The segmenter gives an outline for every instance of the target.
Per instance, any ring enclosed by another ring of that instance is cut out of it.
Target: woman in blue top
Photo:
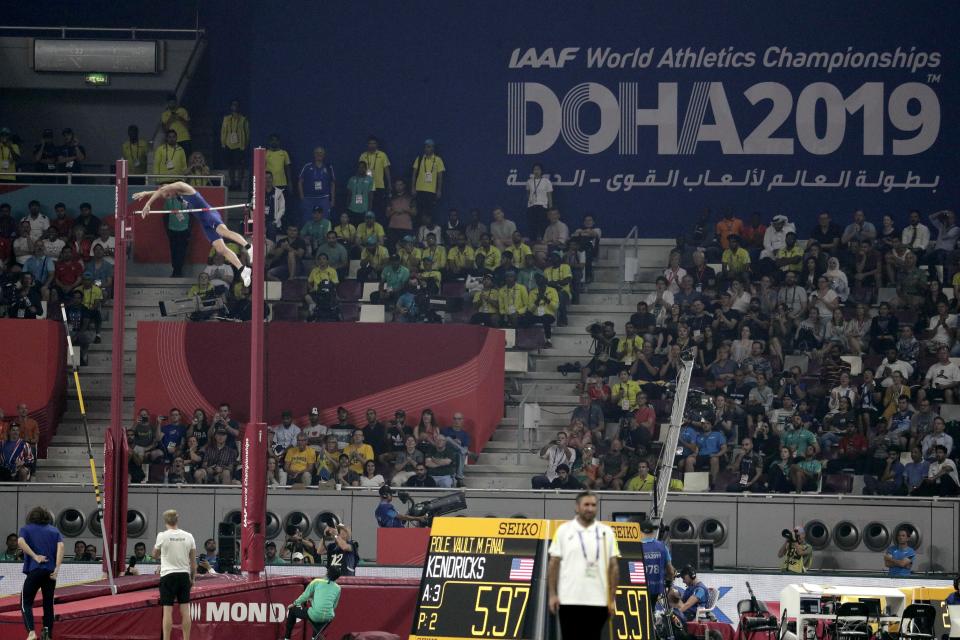
[[[216,251],[224,256],[225,260],[239,271],[244,286],[249,287],[251,283],[251,268],[243,265],[236,253],[226,245],[225,240],[229,240],[244,248],[252,265],[252,247],[243,236],[229,229],[216,209],[212,207],[194,187],[184,182],[179,181],[159,186],[156,190],[139,192],[132,195],[133,200],[149,198],[139,213],[145,218],[150,212],[151,206],[156,200],[177,198],[185,204],[187,209],[199,209],[194,214],[200,222],[204,233]]]
[[[37,636],[34,629],[33,604],[37,591],[42,590],[43,608],[43,622],[42,639],[46,640],[51,637],[54,618],[54,597],[57,575],[63,559],[64,545],[61,533],[52,525],[53,519],[52,515],[45,507],[36,506],[28,513],[25,526],[19,530],[18,545],[24,555],[23,572],[26,576],[21,595],[21,611],[25,626],[28,631],[27,640],[36,640]]]

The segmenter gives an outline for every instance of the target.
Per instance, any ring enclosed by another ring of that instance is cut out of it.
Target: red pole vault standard
[[[243,432],[241,514],[241,570],[257,577],[264,567],[267,430],[264,421],[264,315],[265,195],[264,191],[265,171],[265,148],[254,148],[252,178],[253,184],[252,243],[253,249],[252,300],[251,321],[250,402],[249,421]]]
[[[125,435],[124,396],[124,356],[126,259],[132,226],[127,224],[128,176],[128,164],[126,160],[118,160],[116,164],[115,185],[115,251],[111,357],[112,372],[111,389],[110,420],[105,439],[105,463],[104,474],[105,504],[103,525],[109,549],[104,554],[104,562],[112,561],[114,575],[120,575],[126,550],[128,489],[127,444]]]

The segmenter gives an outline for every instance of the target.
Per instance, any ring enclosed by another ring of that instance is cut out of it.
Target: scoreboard
[[[421,580],[417,609],[414,616],[410,640],[464,640],[476,638],[496,638],[510,640],[532,640],[542,638],[559,638],[558,626],[548,613],[546,575],[548,543],[561,521],[524,519],[460,518],[436,518],[433,523],[429,545]],[[606,523],[614,529],[621,554],[619,561],[620,582],[616,590],[616,612],[604,630],[604,640],[647,640],[652,634],[639,524],[634,523]]]
[[[512,640],[534,640],[537,636],[537,615],[545,606],[542,572],[546,541],[549,533],[548,521],[526,519],[456,518],[436,518],[433,523],[429,546],[422,575],[417,608],[410,640],[463,640],[475,638],[496,638]]]

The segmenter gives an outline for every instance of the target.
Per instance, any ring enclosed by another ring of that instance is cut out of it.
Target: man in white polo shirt
[[[182,640],[190,640],[191,620],[189,606],[191,588],[195,580],[196,562],[196,543],[191,533],[178,529],[178,513],[174,510],[167,510],[162,514],[166,529],[158,535],[152,555],[154,559],[160,559],[160,603],[163,607],[162,628],[162,640],[170,640],[173,622],[173,606],[175,600],[180,605]]]
[[[548,570],[549,605],[551,613],[559,614],[562,640],[599,640],[605,623],[615,610],[614,597],[619,578],[617,559],[620,554],[614,533],[610,527],[596,521],[598,500],[595,494],[585,490],[576,497],[576,518],[560,526],[556,532],[549,549],[550,560]]]

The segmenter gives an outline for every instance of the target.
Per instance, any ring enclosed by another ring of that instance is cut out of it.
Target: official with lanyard
[[[960,576],[956,576],[953,581],[954,592],[949,595],[946,599],[945,604],[949,606],[960,606]]]
[[[649,520],[645,520],[640,526],[642,534],[641,543],[644,556],[644,565],[648,595],[648,600],[652,616],[656,608],[658,598],[664,593],[666,585],[671,584],[676,573],[673,566],[670,552],[666,545],[657,538],[658,526]]]
[[[548,583],[550,612],[558,615],[563,640],[599,640],[605,623],[615,611],[614,597],[619,578],[618,560],[620,553],[613,530],[608,526],[596,521],[598,502],[596,495],[586,490],[576,496],[576,518],[561,525],[557,530],[549,549]]]

